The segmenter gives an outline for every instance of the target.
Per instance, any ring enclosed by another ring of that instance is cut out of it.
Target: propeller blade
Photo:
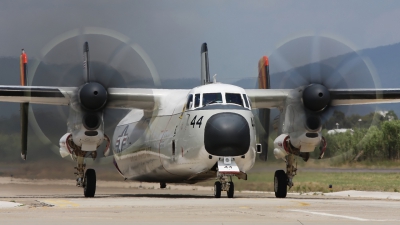
[[[203,85],[211,82],[210,79],[209,67],[208,52],[207,43],[203,43],[201,47],[201,84]]]
[[[84,73],[86,80],[86,82],[90,82],[90,75],[89,54],[89,45],[87,41],[86,41],[83,46],[83,50],[84,52],[83,56],[84,58],[83,65],[84,69]]]
[[[26,160],[27,156],[27,151],[28,133],[28,115],[29,103],[21,103],[20,106],[21,127],[21,158],[24,160]]]

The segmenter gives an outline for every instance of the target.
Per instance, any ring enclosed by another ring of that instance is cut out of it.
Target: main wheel
[[[221,196],[221,183],[218,181],[216,181],[214,185],[214,197],[216,198],[220,198]]]
[[[84,196],[87,197],[94,197],[96,189],[96,174],[94,169],[87,169],[85,173],[84,182]]]
[[[274,181],[274,186],[275,196],[278,198],[285,198],[287,194],[287,185],[288,181],[286,173],[282,170],[278,170],[275,172]]]
[[[228,189],[227,194],[228,198],[233,198],[234,196],[234,186],[233,182],[229,182],[229,191]]]

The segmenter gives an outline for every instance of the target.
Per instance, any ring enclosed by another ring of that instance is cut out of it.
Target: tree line
[[[364,116],[354,115],[347,117],[341,112],[336,111],[332,117],[324,125],[323,135],[326,139],[328,146],[326,150],[325,157],[335,157],[344,162],[353,161],[367,161],[388,160],[393,161],[400,160],[400,121],[394,111],[392,111],[381,113],[371,113]],[[344,133],[340,133],[328,134],[328,129],[335,129],[336,121],[340,121],[344,128],[348,128],[348,131]],[[314,154],[318,153],[317,149]]]

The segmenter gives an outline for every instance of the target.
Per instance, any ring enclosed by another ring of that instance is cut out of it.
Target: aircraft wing
[[[69,105],[78,88],[74,87],[57,87],[35,86],[4,86],[0,85],[0,101],[7,102],[30,103],[39,104],[62,105]],[[173,95],[175,92],[180,94],[188,90],[151,89],[137,88],[107,88],[108,96],[107,107],[114,108],[132,108],[148,110],[152,110],[162,96],[169,95]],[[344,105],[357,105],[366,104],[389,103],[400,103],[400,89],[330,89],[331,101],[331,105],[335,106]],[[287,97],[292,89],[246,89],[247,94],[252,103],[252,108],[279,108],[284,106]]]
[[[0,85],[0,101],[5,102],[33,103],[41,104],[62,105],[67,105],[70,103],[72,96],[77,89],[78,88],[64,87],[56,87],[34,86],[6,86]]]
[[[292,89],[245,89],[246,93],[250,100],[251,100],[251,104],[253,109],[260,108],[280,108],[284,106],[285,102],[286,99],[291,90]]]
[[[77,94],[78,88],[74,87],[24,86],[0,86],[0,101],[5,102],[27,103],[57,105],[69,105],[73,99],[73,96]],[[160,97],[167,95],[181,94],[182,93],[187,94],[188,90],[151,89],[133,88],[108,88],[108,98],[106,107],[113,108],[136,109],[153,110],[155,106],[160,103]]]
[[[189,90],[170,89],[156,89],[134,88],[108,88],[108,96],[107,107],[112,108],[139,109],[148,110],[152,110],[156,107],[160,106],[162,104],[161,97],[171,96],[173,98],[174,95],[182,95],[186,96]]]
[[[330,89],[331,103],[332,106],[349,105],[376,104],[383,103],[400,103],[400,89]],[[252,103],[252,108],[279,108],[284,106],[285,101],[291,90],[292,89],[246,89],[246,92]]]
[[[344,105],[358,105],[366,104],[389,103],[400,103],[400,89],[332,89],[329,90],[331,97],[331,105],[335,106]]]

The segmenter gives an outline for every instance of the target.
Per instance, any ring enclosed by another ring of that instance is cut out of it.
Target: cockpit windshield
[[[226,102],[227,103],[235,104],[239,105],[244,106],[243,104],[243,100],[242,99],[241,94],[233,93],[227,93],[225,94]]]
[[[203,94],[203,98],[202,105],[205,106],[211,104],[219,103],[223,103],[222,96],[222,94],[220,93],[205,93]]]

